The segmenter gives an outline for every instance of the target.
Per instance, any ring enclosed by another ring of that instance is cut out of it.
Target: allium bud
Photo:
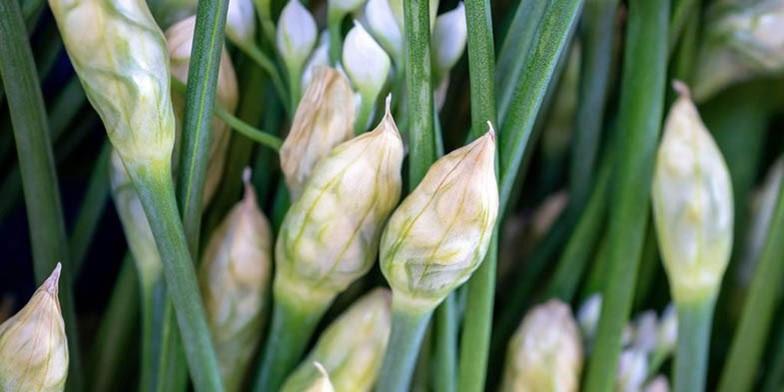
[[[539,391],[558,391],[565,392],[578,390],[583,361],[582,345],[578,328],[568,305],[555,299],[530,310],[510,341],[501,389],[502,392]]]
[[[187,82],[196,16],[192,16],[177,23],[166,31],[166,39],[171,58],[171,75],[183,83]],[[214,116],[212,122],[212,142],[210,146],[207,168],[203,201],[205,205],[209,203],[218,186],[223,174],[231,131],[228,125]],[[237,80],[233,65],[227,51],[224,46],[221,56],[216,93],[217,103],[227,111],[231,113],[235,111],[238,103],[238,91]],[[173,93],[172,98],[176,121],[176,130],[177,136],[173,156],[178,158],[185,107],[183,94]],[[232,2],[244,1],[246,0],[232,0]],[[179,163],[176,159],[174,164]]]
[[[449,70],[455,65],[462,55],[465,49],[467,40],[467,30],[464,4],[460,1],[456,8],[437,17],[431,39],[431,56],[435,73],[438,79],[448,74]]]
[[[293,120],[291,129],[280,150],[281,167],[293,201],[299,197],[315,165],[337,145],[351,138],[354,134],[354,121],[355,113],[353,92],[349,83],[341,73],[330,67],[319,67],[314,70],[313,81],[305,92],[298,106]]]
[[[250,172],[245,173],[245,195],[213,233],[206,248],[199,271],[200,282],[209,325],[224,385],[227,391],[239,390],[260,338],[264,312],[268,300],[267,295],[271,273],[271,231],[268,221],[256,205],[256,195],[249,181]]]
[[[328,373],[320,363],[315,362],[311,365],[317,370],[317,377],[310,382],[307,386],[303,385],[304,386],[296,391],[311,392],[336,392],[332,384]]]
[[[701,120],[685,86],[675,83],[681,95],[673,105],[664,124],[664,133],[658,153],[652,188],[654,219],[663,260],[675,302],[682,303],[701,301],[716,295],[729,259],[733,234],[733,195],[727,166],[713,139]]]
[[[58,297],[58,284],[61,268],[59,262],[53,272],[36,291],[21,311],[0,325],[0,390],[8,391],[58,392],[64,390],[68,371],[68,351],[66,334]]]
[[[391,65],[389,56],[360,24],[355,22],[353,27],[346,36],[343,47],[342,60],[344,69],[354,85],[362,96],[363,100],[374,102],[378,97],[387,79]]]
[[[635,392],[640,391],[646,377],[648,370],[648,366],[647,353],[636,349],[629,349],[622,352],[619,359],[618,371],[616,377],[616,391],[623,392]]]
[[[578,311],[577,318],[584,340],[588,341],[592,341],[595,336],[601,312],[602,304],[602,294],[593,294],[588,299],[583,302]]]
[[[362,298],[352,306],[326,329],[307,358],[288,379],[281,390],[283,392],[296,392],[304,390],[303,386],[310,384],[319,377],[319,372],[309,364],[316,362],[322,364],[330,375],[332,383],[338,391],[366,392],[371,390],[377,379],[390,334],[391,322],[391,296],[388,290],[376,289]]]
[[[276,38],[278,50],[287,68],[290,73],[300,73],[316,43],[317,37],[317,28],[315,20],[308,10],[301,4],[299,0],[289,0],[287,4],[283,9],[278,22]]]
[[[635,321],[633,331],[632,345],[636,348],[644,352],[649,353],[658,345],[658,330],[657,317],[654,311],[649,310],[642,313]]]
[[[472,143],[456,150],[436,161],[430,168],[421,182],[393,213],[382,236],[380,256],[381,269],[396,296],[410,307],[426,310],[434,308],[454,289],[467,280],[482,261],[487,251],[498,211],[498,194],[494,168],[495,146],[495,136],[491,128],[489,132]]]
[[[396,20],[392,10],[391,5],[395,0],[368,0],[364,10],[364,14],[369,31],[391,57],[394,61],[402,61],[403,55],[403,44],[402,29]]]
[[[657,345],[656,350],[665,353],[671,353],[675,348],[677,342],[678,326],[677,313],[673,304],[669,304],[665,309],[661,316],[658,326],[657,333]]]
[[[236,46],[251,46],[255,45],[256,33],[256,21],[254,7],[251,0],[229,0],[226,23],[225,27],[227,36]]]
[[[149,223],[136,190],[117,151],[113,149],[110,159],[110,182],[113,200],[122,225],[126,240],[140,277],[141,284],[151,286],[161,275],[162,267],[161,258]]]
[[[50,0],[49,4],[58,26],[66,49],[89,100],[103,121],[111,142],[126,163],[143,165],[152,162],[169,161],[174,140],[174,120],[169,90],[169,58],[163,35],[153,19],[144,0]]]
[[[292,204],[283,221],[276,243],[276,271],[274,287],[276,297],[295,298],[304,303],[329,303],[335,295],[369,270],[375,260],[382,228],[389,214],[398,202],[402,183],[400,171],[404,152],[402,141],[390,112],[388,99],[386,114],[376,129],[339,145],[317,163],[299,199]]]
[[[643,392],[670,392],[670,386],[667,378],[663,375],[659,375],[655,377],[644,386]]]

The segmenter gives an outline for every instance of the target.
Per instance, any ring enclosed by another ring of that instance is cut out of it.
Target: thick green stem
[[[711,327],[715,304],[715,296],[695,303],[676,304],[678,316],[678,330],[677,347],[674,361],[674,373],[673,392],[681,392],[704,391],[707,373],[708,353]]]
[[[453,291],[436,310],[435,316],[433,324],[435,329],[435,351],[433,381],[433,388],[435,392],[453,392],[457,391],[457,380],[454,376],[457,372],[457,314],[455,293]]]
[[[607,250],[607,277],[603,292],[603,305],[596,338],[595,349],[587,368],[586,392],[604,392],[612,389],[621,349],[621,335],[629,317],[648,215],[648,209],[643,207],[649,204],[654,160],[662,118],[667,60],[667,41],[660,39],[667,36],[669,17],[669,0],[631,0],[629,4],[629,22],[627,32],[618,125],[618,153],[614,156],[623,164],[616,167],[613,176],[612,208],[610,215]]]
[[[419,351],[427,326],[432,314],[432,310],[424,311],[410,309],[402,306],[393,293],[392,325],[388,345],[383,362],[376,391],[381,392],[405,392],[409,391],[412,377]]]
[[[157,162],[147,162],[143,165],[124,162],[138,194],[154,235],[162,261],[168,293],[173,303],[182,336],[191,376],[197,391],[223,391],[215,354],[212,344],[194,268],[184,231],[178,212],[174,194],[169,160],[165,159]]]

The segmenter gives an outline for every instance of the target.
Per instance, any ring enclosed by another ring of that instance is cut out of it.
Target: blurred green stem
[[[110,190],[109,183],[109,155],[111,151],[111,144],[106,140],[103,145],[93,167],[84,197],[69,240],[70,253],[74,271],[79,272],[82,266],[96,229],[105,209]]]
[[[677,345],[674,366],[674,373],[673,392],[681,392],[705,391],[707,373],[708,351],[711,327],[715,303],[715,296],[695,303],[676,304],[678,319]]]
[[[779,334],[772,352],[774,353],[763,385],[762,392],[775,392],[780,389],[783,384],[784,386],[784,318],[782,318],[779,330]]]
[[[388,346],[384,359],[376,392],[406,392],[410,390],[412,376],[420,348],[427,326],[432,314],[432,310],[424,311],[410,309],[402,305],[393,292],[392,325]]]

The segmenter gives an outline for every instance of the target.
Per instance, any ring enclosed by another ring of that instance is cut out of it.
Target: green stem
[[[268,57],[259,47],[251,45],[239,45],[240,50],[256,63],[259,67],[265,71],[272,82],[280,101],[285,103],[287,105],[289,104],[288,97],[283,80],[273,60]],[[293,109],[292,107],[286,106],[285,108],[290,115]]]
[[[392,324],[388,346],[383,362],[376,392],[405,392],[409,390],[414,369],[423,337],[432,314],[432,310],[422,312],[403,307],[393,293]]]
[[[155,391],[157,371],[159,358],[155,349],[155,316],[156,312],[155,299],[155,282],[147,282],[141,281],[141,363],[139,391]]]
[[[195,269],[190,255],[184,230],[179,217],[171,179],[171,172],[169,160],[154,162],[147,162],[143,165],[124,163],[132,180],[148,219],[161,256],[168,293],[173,303],[182,337],[191,374],[196,390],[223,391],[215,354],[211,341],[205,313],[197,283]]]
[[[355,124],[355,134],[359,135],[364,132],[367,128],[375,105],[375,101],[371,99],[372,97],[363,94],[361,97],[360,106],[359,110]]]
[[[80,271],[96,229],[105,209],[110,190],[109,181],[109,156],[111,149],[111,144],[106,140],[95,162],[79,213],[76,219],[69,242],[70,253],[74,271]]]
[[[66,327],[70,357],[68,389],[78,391],[82,389],[81,364],[73,296],[72,284],[74,271],[69,261],[69,252],[59,193],[45,110],[39,82],[36,75],[32,51],[29,44],[22,15],[17,1],[2,1],[0,5],[0,38],[0,73],[7,96],[18,156],[29,226],[35,274],[38,282],[43,282],[59,261],[63,264],[61,279],[60,301]]]
[[[342,41],[341,26],[344,15],[333,12],[331,9],[328,13],[327,21],[329,37],[329,61],[331,66],[334,67],[341,63],[340,62],[342,51]]]
[[[167,392],[186,391],[188,385],[187,369],[184,364],[185,360],[182,340],[177,325],[177,321],[171,299],[166,297],[165,290],[157,290],[156,295],[156,342],[160,341],[157,353],[158,357],[157,380],[154,391]],[[163,282],[158,282],[159,287]]]
[[[290,69],[287,69],[287,72],[289,84],[289,98],[287,110],[290,116],[296,112],[301,95],[301,81],[302,69],[298,68],[294,68]]]
[[[269,333],[264,348],[255,384],[254,391],[261,392],[279,390],[286,378],[299,362],[320,319],[329,306],[329,302],[325,304],[312,305],[296,304],[276,295],[274,299],[274,305]]]
[[[771,221],[765,244],[747,295],[744,304],[740,321],[735,333],[729,353],[728,359],[724,366],[718,388],[719,392],[745,391],[751,390],[756,372],[771,325],[773,313],[777,308],[777,303],[781,303],[779,294],[782,280],[784,280],[784,265],[781,261],[784,256],[784,225],[784,181],[779,191],[775,212]]]
[[[784,386],[784,317],[779,329],[779,335],[777,339],[776,345],[773,350],[774,354],[763,385],[762,392],[776,392],[777,388],[780,392],[782,384]]]
[[[674,366],[674,375],[673,392],[679,392],[704,391],[707,372],[708,352],[711,327],[716,298],[711,297],[695,303],[676,304],[678,316],[678,335]]]
[[[630,313],[636,279],[648,217],[648,209],[640,206],[647,206],[649,202],[655,152],[662,118],[667,60],[666,42],[660,38],[667,36],[669,16],[669,0],[631,0],[629,4],[629,23],[627,32],[618,125],[619,132],[616,146],[620,149],[615,157],[623,164],[615,168],[613,187],[614,191],[609,219],[607,266],[608,275],[603,292],[603,303],[592,360],[588,364],[586,384],[586,392],[608,391],[612,388],[621,348],[621,335]]]
[[[457,390],[457,381],[454,376],[457,371],[457,315],[455,294],[453,291],[436,310],[435,316],[433,324],[435,327],[435,337],[434,384],[433,388],[435,392],[453,392]]]
[[[688,27],[687,23],[694,13],[699,12],[699,0],[675,0],[673,9],[672,18],[670,22],[668,41],[668,50],[670,54],[674,51],[684,31]],[[694,24],[698,24],[693,21],[689,25]]]

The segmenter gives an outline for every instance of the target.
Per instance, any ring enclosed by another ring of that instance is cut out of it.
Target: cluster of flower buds
[[[65,388],[69,360],[66,335],[58,297],[58,283],[62,266],[58,263],[54,271],[35,292],[27,304],[15,315],[0,325],[0,391],[23,391],[62,392]]]
[[[676,304],[694,304],[716,296],[729,259],[733,237],[733,195],[727,166],[715,142],[701,120],[685,85],[676,81],[675,86],[680,95],[672,107],[665,122],[662,141],[659,148],[652,189],[654,220],[662,257],[669,281],[673,298]]]
[[[583,362],[583,350],[578,327],[569,306],[556,299],[535,307],[528,312],[509,343],[506,362],[501,389],[502,392],[523,391],[561,391],[566,392],[578,390]]]
[[[316,362],[322,364],[328,373],[335,388],[340,391],[367,392],[371,390],[377,379],[389,337],[391,325],[391,296],[388,290],[376,289],[360,299],[326,329],[306,359],[287,380],[281,390],[283,392],[295,392],[305,390],[304,386],[313,384],[322,375],[309,364]]]
[[[775,74],[784,70],[784,4],[779,0],[761,0],[755,1],[729,0],[715,3],[706,16],[706,21],[698,56],[696,69],[701,70],[694,75],[694,89],[695,99],[701,102],[730,85],[757,77]]]
[[[199,276],[209,325],[225,389],[229,391],[238,391],[261,337],[260,331],[264,323],[263,318],[268,300],[267,295],[270,284],[272,256],[272,236],[269,224],[256,203],[256,195],[249,181],[250,172],[246,169],[245,176],[245,194],[243,199],[235,205],[224,220],[213,233],[206,248],[199,271]]]

